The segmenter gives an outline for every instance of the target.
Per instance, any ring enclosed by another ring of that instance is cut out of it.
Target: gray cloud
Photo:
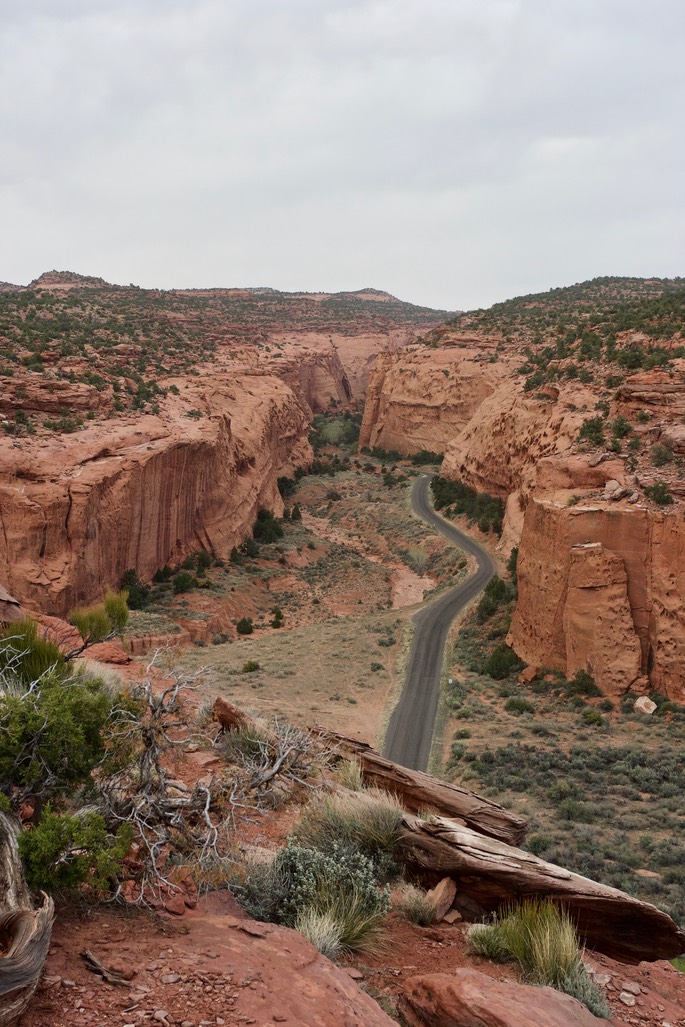
[[[685,220],[682,197],[684,83],[680,54],[685,18],[681,0],[657,0],[649,6],[630,0],[265,0],[35,0],[29,6],[0,1],[0,214],[0,279],[26,281],[50,266],[103,275],[113,281],[162,286],[267,284],[286,289],[386,288],[407,299],[448,307],[468,307],[601,274],[682,275]]]

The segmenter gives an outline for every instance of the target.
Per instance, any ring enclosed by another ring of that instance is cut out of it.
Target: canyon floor
[[[218,693],[257,714],[282,717],[297,724],[317,722],[375,743],[380,740],[389,711],[402,686],[405,659],[410,637],[410,616],[417,604],[439,587],[457,583],[467,574],[466,558],[412,514],[410,500],[412,469],[400,467],[390,480],[379,461],[359,458],[332,478],[327,475],[304,476],[291,500],[302,508],[302,521],[284,523],[284,536],[275,543],[260,546],[259,553],[208,570],[204,580],[210,586],[175,596],[167,585],[143,613],[132,615],[133,638],[174,642],[174,630],[193,637],[196,644],[179,648],[177,662],[190,673],[202,672],[199,693],[208,697]],[[251,617],[255,630],[245,637],[238,634],[234,624],[242,617]],[[283,627],[271,628],[275,608],[283,612]]]

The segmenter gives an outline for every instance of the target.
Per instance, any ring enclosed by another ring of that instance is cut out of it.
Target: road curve
[[[496,572],[495,562],[483,547],[438,515],[431,506],[429,495],[430,475],[422,475],[414,483],[411,498],[414,512],[462,550],[477,559],[477,570],[465,581],[420,609],[412,618],[415,627],[402,695],[390,718],[384,746],[384,755],[389,759],[406,767],[424,771],[427,767],[431,748],[440,691],[440,677],[448,631],[455,616],[481,591]]]

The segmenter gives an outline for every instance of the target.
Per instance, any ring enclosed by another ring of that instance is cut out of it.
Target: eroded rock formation
[[[229,383],[199,379],[183,391],[183,404],[170,398],[159,416],[143,415],[86,428],[76,434],[26,440],[20,447],[4,451],[0,479],[0,575],[12,593],[46,612],[60,614],[75,604],[99,597],[107,585],[117,585],[125,570],[133,568],[148,581],[158,568],[178,561],[185,553],[202,547],[224,558],[249,532],[260,507],[283,510],[276,480],[311,458],[307,440],[308,414],[287,385],[274,377],[235,376]]]
[[[579,503],[569,508],[551,500],[530,497],[526,510],[518,566],[519,599],[508,638],[515,649],[528,663],[550,665],[573,671],[587,668],[606,691],[618,696],[647,674],[652,687],[681,701],[685,698],[683,671],[685,664],[685,613],[682,602],[685,586],[685,525],[680,516],[627,505],[608,509],[601,505]]]
[[[431,350],[382,355],[370,380],[361,443],[408,452],[445,449],[442,474],[507,500],[501,547],[503,555],[519,544],[519,600],[508,641],[526,662],[555,666],[570,675],[581,669],[591,672],[603,690],[616,697],[632,687],[639,691],[654,688],[681,702],[685,697],[685,616],[682,609],[685,579],[682,512],[677,505],[660,510],[641,490],[658,478],[648,459],[636,475],[625,454],[585,452],[577,441],[582,424],[596,414],[597,389],[577,381],[558,382],[527,391],[511,357],[489,364],[487,340],[478,348]],[[675,359],[672,371],[640,372],[627,378],[611,401],[607,423],[625,416],[633,427],[633,437],[644,452],[658,442],[676,456],[685,450],[685,430],[679,422],[685,410],[685,361]],[[684,491],[678,476],[671,472],[668,486],[677,500]]]

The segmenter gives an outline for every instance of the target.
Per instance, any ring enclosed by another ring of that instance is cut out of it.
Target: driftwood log
[[[464,788],[441,781],[426,774],[389,761],[367,744],[336,733],[320,729],[318,734],[344,755],[356,757],[360,764],[365,784],[378,787],[397,795],[408,810],[416,812],[428,809],[462,822],[468,828],[511,845],[516,845],[523,841],[528,827],[524,820],[488,799]]]
[[[407,814],[403,819],[398,856],[411,867],[452,877],[457,885],[456,907],[489,913],[496,911],[502,904],[531,896],[548,897],[566,908],[576,923],[579,934],[588,946],[624,963],[635,963],[673,957],[685,952],[685,935],[667,914],[616,889],[600,884],[540,859],[534,855],[468,829],[456,821],[441,817],[433,817],[427,822]]]
[[[0,812],[0,1026],[14,1024],[27,1007],[40,979],[49,948],[54,916],[53,900],[43,893],[41,906],[34,910],[29,891],[24,880],[17,839],[18,826],[9,817]]]

